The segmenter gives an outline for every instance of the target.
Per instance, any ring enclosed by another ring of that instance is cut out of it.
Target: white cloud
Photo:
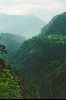
[[[0,0],[0,13],[15,14],[19,15],[20,13],[20,15],[29,14],[35,14],[37,16],[41,17],[41,18],[46,20],[46,21],[50,19],[51,17],[55,15],[66,11],[66,5],[65,7],[66,1],[66,0]]]

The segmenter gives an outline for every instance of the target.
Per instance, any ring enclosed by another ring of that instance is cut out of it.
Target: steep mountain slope
[[[41,34],[49,35],[50,34],[62,34],[66,35],[66,12],[64,13],[63,13],[52,18],[52,20],[48,23],[50,24],[47,24],[43,29],[42,27]]]
[[[21,35],[24,37],[25,36],[27,38],[29,38],[38,34],[39,34],[40,30],[43,26],[44,24],[45,26],[45,22],[44,22],[39,18],[35,16],[30,16],[32,15],[28,16],[16,15],[2,15],[4,14],[0,15],[0,31],[4,32],[5,33],[11,33]]]
[[[25,89],[30,96],[31,97],[35,98],[48,99],[65,99],[66,97],[66,33],[65,35],[66,27],[66,13],[64,13],[59,15],[55,17],[54,17],[48,26],[45,26],[45,29],[42,30],[42,34],[36,37],[34,37],[31,39],[25,41],[21,46],[14,58],[12,69],[17,73],[19,74],[23,83],[26,89]],[[24,90],[23,86],[20,84],[21,87],[19,88],[22,90]],[[25,90],[24,93],[26,93]]]
[[[41,34],[38,36],[31,39],[25,41],[20,48],[18,52],[15,56],[14,65],[17,67],[13,67],[13,68],[16,73],[17,71],[19,75],[22,76],[23,81],[28,92],[29,93],[33,96],[33,98],[52,99],[61,99],[59,98],[65,99],[66,97],[66,76],[66,57],[66,13],[64,13],[54,17],[49,23],[49,24],[45,26],[42,30]]]
[[[20,47],[21,44],[23,44],[21,43],[25,41],[25,38],[18,35],[14,35],[7,33],[0,33],[0,44],[1,44],[5,45],[8,51],[8,57],[10,62],[12,59],[12,58],[17,51]]]
[[[16,56],[15,55],[15,60],[14,65],[17,67],[13,67],[14,70],[18,72],[21,77],[22,75],[22,80],[24,77],[24,80],[23,80],[29,94],[30,93],[33,97],[34,98],[46,98],[44,99],[53,98],[65,98],[66,96],[66,92],[65,94],[66,89],[65,87],[66,83],[66,79],[65,75],[66,67],[65,68],[66,64],[66,36],[60,35],[49,35],[47,36],[41,36],[35,37],[29,40],[24,42],[21,47]]]
[[[18,78],[14,75],[16,74],[12,74],[14,73],[12,72],[7,68],[9,68],[6,62],[6,60],[9,58],[6,57],[5,59],[4,56],[5,54],[7,57],[6,47],[4,45],[0,45],[0,99],[19,99],[23,97],[20,95],[19,85],[18,82],[19,84]],[[1,56],[2,56],[2,57],[1,58]]]

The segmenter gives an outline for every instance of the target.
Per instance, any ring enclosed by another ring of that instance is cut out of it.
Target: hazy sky
[[[66,0],[0,0],[0,13],[6,13],[12,15],[16,15],[14,14],[19,15],[29,14],[38,16],[46,21],[50,20],[52,16],[54,16],[55,15],[66,11]]]

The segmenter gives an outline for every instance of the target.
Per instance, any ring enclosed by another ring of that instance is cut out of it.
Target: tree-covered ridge
[[[21,77],[22,75],[22,80],[24,77],[24,83],[26,87],[28,92],[31,94],[32,94],[33,98],[47,98],[45,99],[52,98],[65,98],[66,94],[65,92],[66,90],[65,86],[66,82],[65,83],[66,77],[65,79],[66,61],[66,36],[62,35],[56,35],[50,34],[52,35],[44,35],[40,36],[40,35],[37,37],[33,37],[33,38],[28,40],[23,43],[20,49],[17,54],[16,56],[15,54],[15,59],[14,63],[16,67],[13,67],[14,70],[18,72]],[[61,81],[61,85],[60,83]]]
[[[63,53],[63,56],[66,51],[65,52],[66,47],[66,36],[62,35],[51,35],[53,34],[46,36],[45,35],[36,37],[34,37],[31,39],[27,40],[23,43],[21,47],[17,53],[14,58],[15,59],[14,63],[18,62],[17,65],[16,67],[19,69],[21,67],[17,67],[18,66],[22,66],[23,68],[23,62],[25,64],[26,62],[28,66],[28,60],[31,61],[29,60],[30,58],[33,59],[32,57],[34,57],[35,60],[34,61],[36,61],[35,57],[39,56],[38,57],[38,58],[41,62],[41,59],[43,62],[43,59],[41,58],[48,59],[47,57],[50,56],[51,59],[52,57],[52,59],[56,57],[57,57],[56,60],[60,55],[62,55]],[[55,57],[52,56],[53,52],[55,56]],[[48,61],[50,62],[50,58]],[[33,62],[31,63],[35,64]],[[46,62],[47,64],[47,59]],[[63,50],[64,52],[62,52]],[[59,56],[57,55],[59,54]]]
[[[62,43],[66,42],[66,36],[61,34],[61,35],[56,34],[56,35],[51,34],[47,36],[45,35],[37,37],[42,40],[43,38],[43,40],[48,42],[49,40],[49,42]]]
[[[46,26],[41,29],[41,34],[39,35],[43,34],[47,35],[52,34],[59,34],[60,35],[61,34],[66,35],[66,12],[64,13],[63,13],[52,18],[52,19]]]

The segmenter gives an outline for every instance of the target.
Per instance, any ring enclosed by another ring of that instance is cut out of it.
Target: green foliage
[[[41,35],[41,38],[39,37],[41,39],[48,41],[53,42],[53,41],[59,43],[57,42],[62,43],[64,43],[66,40],[66,36],[61,34],[61,35],[56,34],[56,35],[51,34],[47,36],[43,36],[43,38]]]
[[[13,76],[9,70],[5,69],[4,68],[2,72],[0,72],[0,99],[20,99],[21,97],[19,90],[19,83],[18,85],[19,80],[14,76]]]
[[[7,59],[8,61],[7,56],[7,51],[5,46],[4,45],[0,45],[0,99],[18,99],[22,98],[20,94],[19,87],[19,83],[18,85],[19,81],[16,77],[17,76],[12,75],[14,74],[9,71],[11,70],[7,70],[7,65],[6,60],[8,63]],[[10,67],[10,66],[9,65],[9,67]]]

